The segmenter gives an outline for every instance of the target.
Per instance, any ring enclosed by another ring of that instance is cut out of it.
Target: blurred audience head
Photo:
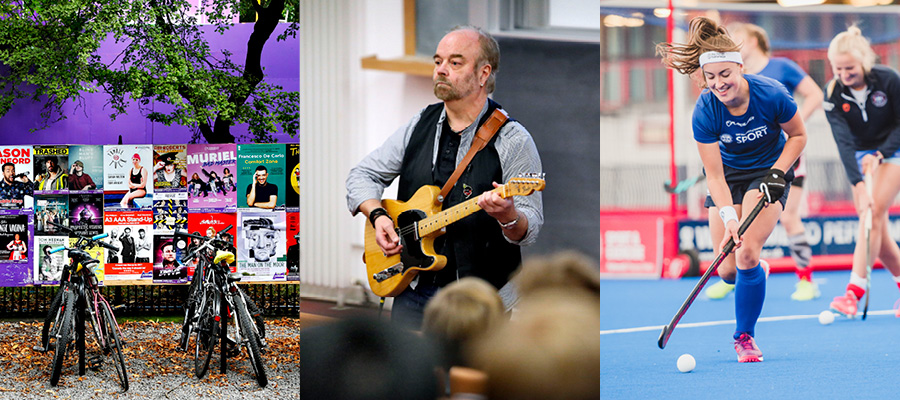
[[[560,289],[567,290],[579,290],[599,298],[600,277],[598,265],[588,257],[576,251],[563,251],[551,255],[531,257],[527,258],[515,274],[513,278],[520,297],[524,298],[542,291]]]

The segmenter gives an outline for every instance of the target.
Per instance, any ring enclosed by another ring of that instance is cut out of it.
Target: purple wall
[[[122,135],[123,144],[172,144],[187,143],[192,133],[190,128],[176,125],[168,126],[158,123],[152,123],[138,111],[137,107],[130,107],[128,115],[121,115],[113,121],[109,117],[111,109],[103,107],[108,96],[101,94],[85,94],[84,105],[76,109],[73,103],[67,104],[64,109],[68,119],[56,123],[45,129],[32,134],[27,130],[41,125],[40,104],[19,103],[0,119],[0,145],[33,144],[118,144],[118,135]],[[280,24],[266,44],[262,54],[262,66],[267,75],[264,82],[281,86],[286,90],[299,91],[299,38],[289,38],[285,41],[275,41],[276,37],[286,29],[287,24]],[[246,44],[253,29],[253,24],[235,24],[225,35],[214,34],[212,26],[201,26],[208,34],[211,49],[214,53],[226,47],[233,53],[232,60],[242,64],[246,55]],[[111,59],[123,45],[110,42],[106,42],[99,51],[104,60]],[[230,131],[236,136],[247,132],[247,124],[233,126]],[[296,142],[298,138],[292,138],[285,134],[275,134],[277,142]]]

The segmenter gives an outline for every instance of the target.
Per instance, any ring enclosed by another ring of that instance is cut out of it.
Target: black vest
[[[435,241],[435,251],[448,257],[448,263],[441,271],[420,273],[420,283],[443,286],[459,277],[474,276],[484,279],[499,289],[508,281],[510,275],[521,263],[520,246],[507,242],[497,221],[482,210],[447,226],[447,232]],[[432,164],[438,122],[443,110],[443,102],[427,106],[416,125],[408,143],[399,175],[398,200],[407,202],[422,185],[435,185]],[[492,181],[503,183],[503,173],[495,144],[498,135],[495,135],[482,150],[476,154],[447,196],[443,210],[493,189]],[[495,109],[503,107],[489,99],[488,109],[478,123],[478,127],[485,123]],[[441,134],[453,134],[448,131]]]

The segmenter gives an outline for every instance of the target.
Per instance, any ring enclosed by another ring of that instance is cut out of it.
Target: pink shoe
[[[755,343],[754,338],[743,332],[734,343],[735,349],[738,355],[738,362],[744,363],[745,362],[762,362],[763,358],[762,353]]]
[[[857,306],[858,300],[856,296],[853,292],[848,290],[843,296],[836,296],[830,304],[830,309],[849,318],[854,318],[857,312]]]

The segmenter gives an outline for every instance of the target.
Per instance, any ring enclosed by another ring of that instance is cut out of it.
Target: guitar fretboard
[[[435,232],[451,224],[460,220],[465,217],[482,209],[477,203],[478,197],[475,197],[436,214],[418,221],[418,233],[419,237],[423,237]],[[494,188],[491,192],[499,193],[503,198],[507,197],[504,192],[504,186]]]

